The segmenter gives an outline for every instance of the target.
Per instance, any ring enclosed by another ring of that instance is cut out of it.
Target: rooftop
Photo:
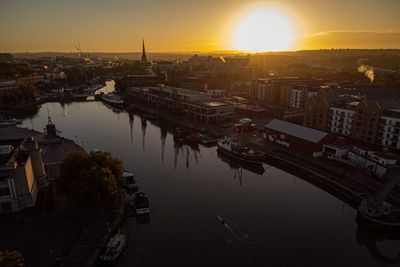
[[[320,142],[322,139],[328,135],[328,133],[296,124],[281,120],[275,119],[271,120],[268,124],[264,126],[269,129],[275,130],[290,135],[306,140],[311,142],[316,143]]]
[[[210,101],[196,101],[192,103],[197,104],[198,104],[203,106],[212,108],[213,107],[219,107],[231,105],[232,104],[224,103],[226,102]]]
[[[21,141],[27,137],[32,136],[37,140],[43,151],[43,160],[45,164],[59,163],[64,159],[67,154],[73,151],[77,150],[81,148],[72,141],[61,137],[49,138],[44,134],[33,130],[12,126],[10,127],[0,128],[0,144],[4,144],[9,145],[9,144],[18,145],[22,142]]]

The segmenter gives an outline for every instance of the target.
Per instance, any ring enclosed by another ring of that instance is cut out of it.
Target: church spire
[[[145,47],[144,39],[143,38],[142,45],[142,55],[141,59],[142,63],[146,63],[148,62],[146,54]]]

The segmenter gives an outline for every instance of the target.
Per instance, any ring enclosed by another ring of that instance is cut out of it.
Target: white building
[[[376,176],[381,178],[385,176],[388,170],[396,165],[397,161],[394,155],[389,153],[376,152],[358,147],[354,146],[351,148],[343,146],[335,145],[324,145],[323,149],[323,153],[328,157],[326,158],[333,160],[338,161],[351,166],[369,171]]]
[[[330,107],[331,120],[330,127],[330,131],[333,133],[339,134],[345,136],[351,136],[352,127],[354,114],[355,114],[355,111],[350,109],[337,107]]]
[[[383,146],[386,147],[394,149],[400,149],[400,109],[392,109],[394,110],[389,110],[385,115],[381,117],[381,122],[380,127],[381,133],[381,137],[380,141]]]

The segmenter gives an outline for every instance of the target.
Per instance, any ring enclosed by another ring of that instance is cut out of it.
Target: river
[[[86,150],[99,149],[110,152],[123,159],[126,168],[134,173],[142,191],[146,192],[150,199],[151,213],[149,222],[138,225],[134,218],[129,218],[130,237],[127,247],[117,266],[381,266],[386,258],[380,258],[379,253],[389,257],[396,257],[400,249],[400,241],[388,239],[369,231],[361,231],[356,222],[356,211],[330,194],[287,172],[265,164],[262,169],[257,170],[242,168],[219,157],[215,147],[209,148],[200,146],[198,150],[193,148],[176,146],[168,125],[143,120],[138,116],[106,106],[102,103],[93,101],[66,104],[52,103],[43,104],[34,114],[26,115],[21,126],[43,131],[49,113],[61,136],[74,140],[83,146]],[[222,216],[230,228],[219,223],[216,216]],[[114,86],[108,82],[106,86]]]

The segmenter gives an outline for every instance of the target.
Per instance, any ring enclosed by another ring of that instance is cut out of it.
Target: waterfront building
[[[378,128],[378,132],[379,134],[377,139],[377,143],[387,148],[392,149],[400,150],[400,104],[398,107],[390,109],[383,110],[379,123]]]
[[[377,151],[373,148],[367,148],[364,146],[355,145],[351,146],[332,144],[325,144],[323,147],[323,152],[325,156],[329,159],[337,161],[353,167],[359,168],[365,170],[367,174],[373,175],[380,178],[383,178],[389,170],[398,168],[397,163],[397,159],[395,155],[391,153]]]
[[[44,166],[42,156],[42,152],[38,145],[37,141],[32,137],[26,137],[19,146],[15,147],[11,145],[0,145],[0,213],[6,213],[15,212],[34,206],[39,189],[48,185],[47,175]]]
[[[213,123],[231,121],[234,119],[234,107],[232,104],[221,101],[216,101],[211,98],[211,95],[202,92],[180,88],[161,85],[157,87],[130,87],[128,90],[127,96],[132,102],[158,111],[162,110],[174,114],[183,116],[185,119],[197,121],[205,123]]]
[[[301,152],[307,154],[311,154],[316,157],[322,155],[323,147],[324,144],[330,144],[334,142],[335,138],[331,135],[329,133],[307,127],[278,119],[274,119],[267,124],[265,126],[264,138],[269,141],[282,145],[293,150]]]
[[[363,97],[338,96],[332,92],[326,93],[310,98],[305,109],[303,124],[305,126],[326,131],[369,144],[375,144],[391,150],[400,150],[400,101],[390,97],[367,100]]]
[[[261,105],[272,108],[276,108],[284,110],[293,109],[303,109],[306,101],[309,97],[317,95],[318,93],[325,84],[324,80],[312,78],[284,77],[286,78],[275,78],[257,79],[252,81],[250,92],[250,96],[253,100]]]

